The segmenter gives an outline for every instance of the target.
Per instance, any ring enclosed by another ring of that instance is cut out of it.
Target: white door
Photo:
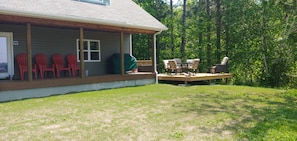
[[[4,79],[14,75],[14,65],[13,48],[13,34],[9,32],[0,32],[0,79]]]

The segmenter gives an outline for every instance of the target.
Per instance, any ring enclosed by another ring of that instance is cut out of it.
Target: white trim
[[[88,47],[86,51],[84,48],[83,52],[87,52],[88,54],[88,60],[84,60],[84,62],[101,62],[101,53],[100,40],[90,39],[83,39],[84,43],[86,40],[88,43]],[[90,47],[90,42],[98,42],[98,50],[91,50]],[[98,59],[100,60],[92,60],[91,57],[91,52],[97,52],[99,53],[99,57]],[[76,40],[77,45],[76,50],[77,48],[77,61],[80,62],[79,55],[80,50],[79,49],[79,39]]]
[[[0,73],[0,78],[6,78],[10,76],[11,78],[14,74],[14,63],[13,42],[13,33],[11,32],[0,32],[0,37],[6,37],[7,39],[7,51],[8,55],[7,53],[8,69],[7,67],[8,71],[7,73]]]
[[[133,46],[132,41],[132,35],[131,33],[129,37],[130,39],[130,51],[129,52],[131,56],[133,53],[133,49],[132,44]]]

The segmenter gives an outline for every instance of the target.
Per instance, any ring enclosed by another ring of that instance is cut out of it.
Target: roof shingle
[[[107,25],[126,27],[143,29],[159,31],[163,30],[167,30],[167,27],[160,22],[151,15],[136,4],[131,0],[111,0],[111,4],[108,6],[89,3],[76,1],[77,0],[0,0],[0,13],[7,14],[22,16],[26,16],[30,15],[32,17],[59,20],[63,19],[70,21],[100,24]]]

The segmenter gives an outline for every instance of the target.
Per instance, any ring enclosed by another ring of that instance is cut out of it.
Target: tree
[[[206,72],[212,64],[217,63],[222,59],[223,55],[227,55],[230,59],[229,64],[229,71],[233,73],[231,83],[236,84],[273,87],[285,87],[283,86],[297,87],[297,79],[293,80],[291,74],[297,74],[297,16],[297,0],[273,0],[275,1],[267,0],[187,0],[182,4],[177,6],[172,4],[171,0],[167,4],[165,0],[135,0],[135,1],[169,28],[169,30],[162,32],[162,34],[157,36],[158,55],[160,60],[178,57],[184,57],[181,59],[192,58],[201,58],[199,66],[200,72]],[[134,44],[141,47],[134,48],[137,55],[142,56],[149,54],[147,48],[151,47],[149,39],[144,35],[133,35]],[[139,40],[136,36],[141,37]]]
[[[216,59],[217,57],[216,61],[219,62],[220,62],[221,58],[221,25],[222,27],[221,20],[221,0],[215,0],[216,4],[216,38],[217,36],[216,43],[216,48],[217,46],[216,55]]]
[[[211,22],[210,7],[210,0],[206,0],[206,6],[207,22],[207,65],[210,66],[211,64]]]
[[[134,34],[132,38],[133,40],[133,55],[137,57],[137,59],[151,59],[151,51],[152,44],[151,37],[150,35],[142,34]],[[170,9],[169,10],[169,6],[162,0],[132,0],[135,2],[148,12],[153,16],[159,20],[162,21],[166,19]],[[162,44],[162,41],[161,43],[159,42],[162,37],[167,35],[167,33],[163,33],[163,34],[164,35],[156,37],[159,38],[156,42]],[[160,50],[160,48],[156,48],[159,50]]]
[[[174,47],[175,49],[174,40],[174,25],[173,27],[174,21],[173,6],[173,2],[174,1],[170,0],[170,30],[171,44],[170,43],[171,47],[171,52],[172,56],[171,54],[172,58],[174,55]]]
[[[186,4],[187,4],[186,2],[188,1],[184,0],[183,3],[183,9],[182,24],[181,43],[181,57],[184,58],[185,54],[186,38],[186,6],[187,8]]]

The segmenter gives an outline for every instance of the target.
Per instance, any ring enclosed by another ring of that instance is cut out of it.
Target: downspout
[[[129,52],[131,56],[133,53],[133,49],[132,45],[133,47],[132,40],[132,35],[131,33],[129,39],[130,37],[130,47]]]
[[[156,36],[160,34],[161,34],[162,30],[159,31],[154,34],[154,63],[153,61],[154,65],[154,71],[156,75],[156,79],[155,77],[156,81],[155,81],[157,85],[158,83],[158,77],[157,66],[156,62],[157,62],[156,58],[157,60],[156,53]]]

